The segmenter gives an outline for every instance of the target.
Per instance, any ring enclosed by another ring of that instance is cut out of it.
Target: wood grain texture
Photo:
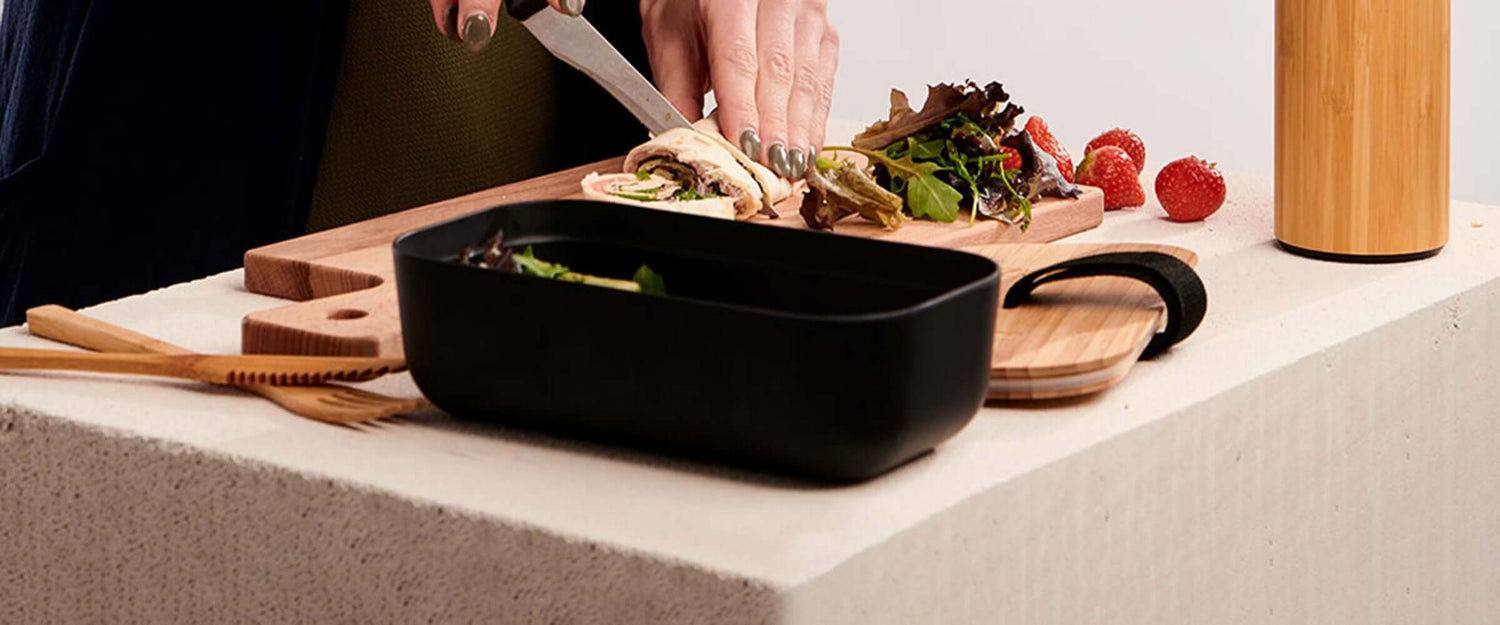
[[[1395,3],[1366,0],[1278,0],[1276,14],[1276,235],[1282,242],[1319,252],[1359,255],[1410,254],[1438,249],[1448,242],[1449,164],[1450,0],[1403,0]]]
[[[401,359],[260,355],[227,356],[194,354],[126,353],[83,352],[21,348],[0,348],[0,370],[59,370],[158,376],[193,380],[225,385],[260,384],[287,385],[313,385],[333,381],[365,381],[406,369]]]
[[[238,388],[260,395],[296,414],[324,422],[342,424],[367,423],[387,417],[414,412],[429,405],[428,400],[391,397],[340,385],[274,386],[259,384],[237,384]],[[191,350],[55,305],[48,305],[27,310],[27,327],[32,335],[95,351],[122,353],[193,354]]]
[[[1149,338],[1162,326],[1164,307],[1152,288],[1138,281],[1116,277],[1091,277],[1057,282],[1038,289],[1027,305],[998,312],[992,368],[991,399],[1047,399],[1087,394],[1108,388],[1123,378]],[[1195,266],[1197,255],[1183,248],[1156,244],[1023,244],[1015,245],[991,245],[963,248],[994,259],[1002,268],[1002,294],[1024,275],[1066,260],[1099,253],[1154,251],[1172,255]],[[1113,369],[1118,372],[1101,380],[1099,373]],[[1049,380],[1048,384],[1030,384],[1028,381]],[[1036,387],[1059,387],[1039,392]]]
[[[403,357],[390,244],[404,232],[508,203],[559,198],[581,198],[580,181],[590,171],[620,171],[623,159],[612,159],[252,250],[245,255],[245,287],[253,292],[302,302],[247,315],[242,327],[242,348],[245,353],[258,353]],[[998,221],[946,224],[914,220],[893,233],[851,218],[837,224],[838,233],[942,247],[1009,242],[1046,242],[1097,227],[1103,220],[1103,198],[1100,190],[1085,187],[1085,195],[1077,200],[1046,199],[1035,204],[1033,226],[1025,233]],[[777,206],[784,216],[775,220],[757,217],[756,222],[785,227],[806,227],[798,213],[800,194]]]

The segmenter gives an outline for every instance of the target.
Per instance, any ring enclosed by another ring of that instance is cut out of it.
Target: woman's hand
[[[738,140],[745,152],[785,178],[801,178],[823,144],[839,53],[839,38],[827,19],[826,0],[642,0],[643,32],[657,84],[665,96],[689,119],[701,118],[705,95],[710,89],[715,93],[721,127],[727,137]]]
[[[464,43],[475,52],[482,50],[489,42],[494,32],[501,0],[429,0],[438,29],[445,36],[451,40]],[[554,9],[565,14],[576,16],[583,11],[585,0],[548,0],[548,4]]]

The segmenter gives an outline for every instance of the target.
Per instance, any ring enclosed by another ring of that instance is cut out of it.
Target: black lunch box
[[[956,251],[890,243],[796,229],[730,222],[595,202],[569,200],[506,205],[408,233],[394,242],[395,264],[406,359],[418,386],[437,406],[455,416],[743,467],[830,481],[857,481],[879,475],[933,448],[962,429],[982,405],[989,379],[1000,271],[988,258]],[[513,248],[533,246],[537,257],[597,276],[628,278],[644,263],[664,277],[668,295],[657,296],[486,270],[456,263],[464,244],[480,245],[499,229]]]

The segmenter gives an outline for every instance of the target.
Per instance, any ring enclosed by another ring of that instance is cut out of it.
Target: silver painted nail
[[[740,138],[740,145],[744,153],[752,160],[758,161],[760,159],[762,147],[760,139],[757,132],[753,129],[746,129],[742,134]]]
[[[489,18],[484,12],[473,12],[465,18],[462,41],[474,52],[479,52],[487,46],[493,34]]]
[[[569,15],[578,16],[583,12],[585,4],[585,0],[563,0],[562,5],[564,9]]]
[[[791,178],[791,172],[789,167],[787,150],[783,144],[778,142],[770,146],[768,150],[768,161],[773,171],[782,178]]]
[[[793,148],[789,154],[790,179],[800,179],[805,176],[807,167],[807,161],[803,152],[800,148]]]

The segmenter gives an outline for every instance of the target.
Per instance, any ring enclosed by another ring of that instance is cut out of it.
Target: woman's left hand
[[[823,145],[839,54],[839,37],[827,18],[827,0],[642,0],[643,32],[656,82],[664,95],[690,120],[702,117],[705,93],[712,89],[718,105],[720,125],[726,137],[737,140],[746,153],[785,178],[801,178]]]

